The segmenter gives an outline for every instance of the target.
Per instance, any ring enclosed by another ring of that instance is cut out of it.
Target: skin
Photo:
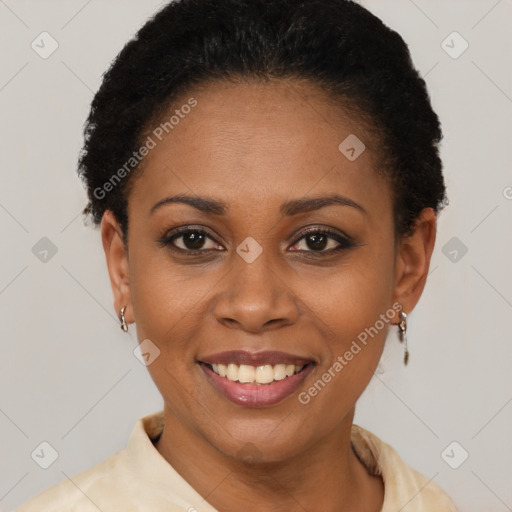
[[[328,101],[321,91],[310,85],[280,81],[269,83],[211,84],[190,95],[199,103],[145,159],[143,172],[137,177],[128,197],[128,249],[124,246],[119,225],[110,211],[106,211],[100,228],[117,312],[125,305],[128,324],[136,320],[138,340],[150,339],[162,352],[148,369],[164,400],[165,427],[156,449],[205,499],[221,512],[243,511],[249,502],[253,511],[303,510],[346,511],[380,511],[384,499],[382,479],[369,474],[350,448],[350,434],[355,405],[378,365],[388,330],[389,323],[306,406],[298,401],[298,394],[306,390],[345,353],[359,333],[376,322],[397,300],[408,314],[414,308],[424,288],[436,234],[436,216],[430,207],[420,213],[414,234],[395,243],[391,191],[387,181],[375,171],[380,162],[377,147],[360,122]],[[249,409],[230,402],[210,385],[196,361],[210,354],[234,349],[283,351],[313,359],[317,364],[296,393],[273,406]],[[210,233],[199,256],[186,255],[185,236],[174,241],[181,253],[157,242],[173,228],[191,224]],[[347,197],[364,208],[335,204],[290,216],[280,214],[280,205],[289,200],[334,195]],[[187,204],[171,203],[149,212],[158,201],[176,194],[188,194],[220,200],[227,206],[224,215],[205,213]],[[320,249],[304,235],[304,227],[328,228],[354,238],[355,246],[336,252],[328,252],[341,244],[332,238]],[[337,148],[349,134],[357,134],[367,149],[352,163]],[[263,253],[250,265],[236,253],[237,246],[249,235],[262,246]],[[256,462],[243,460],[248,447],[257,453]]]

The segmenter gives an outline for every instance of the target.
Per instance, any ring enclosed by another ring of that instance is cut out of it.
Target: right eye
[[[200,253],[208,252],[213,250],[224,250],[223,248],[219,249],[220,245],[205,231],[201,229],[185,227],[169,232],[159,240],[160,244],[174,250],[186,253],[190,253],[196,255]]]

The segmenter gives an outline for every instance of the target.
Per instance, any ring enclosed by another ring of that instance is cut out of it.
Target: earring
[[[124,314],[125,310],[126,310],[126,306],[125,306],[121,308],[120,313],[120,318],[121,324],[120,326],[123,331],[126,332],[128,331],[128,325],[126,322]]]
[[[398,324],[399,332],[399,336],[400,342],[403,342],[405,346],[404,357],[404,365],[407,366],[409,359],[409,355],[407,339],[407,314],[401,310],[399,314],[400,320]]]

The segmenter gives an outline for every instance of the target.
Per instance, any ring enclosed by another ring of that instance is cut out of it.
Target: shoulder
[[[99,464],[79,474],[66,479],[39,494],[17,509],[17,512],[60,512],[64,510],[71,512],[77,511],[84,512],[103,510],[107,510],[104,498],[106,494],[114,493],[120,482],[123,471],[123,450],[113,455]],[[110,491],[105,493],[104,490]]]
[[[372,474],[380,475],[384,482],[384,500],[382,512],[394,512],[398,509],[407,512],[457,512],[456,507],[448,496],[434,480],[428,478],[406,464],[395,450],[389,445],[370,432],[354,424],[352,430],[352,444],[359,458]]]
[[[139,473],[137,461],[132,458],[125,448],[99,464],[77,475],[67,478],[54,486],[44,491],[21,506],[15,512],[96,512],[101,511],[146,512],[161,510],[168,512],[183,512],[176,495],[181,489],[177,486],[165,489],[160,485],[153,488],[149,479]]]
[[[36,496],[17,509],[17,512],[96,512],[101,511],[146,512],[164,509],[168,512],[182,511],[178,504],[183,502],[183,495],[192,500],[197,500],[197,496],[189,490],[186,483],[160,455],[151,442],[163,428],[163,413],[159,412],[140,419],[136,422],[128,443],[124,448],[97,465],[77,475],[67,478]]]

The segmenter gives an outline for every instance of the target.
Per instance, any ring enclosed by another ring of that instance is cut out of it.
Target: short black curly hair
[[[317,85],[342,105],[349,105],[379,136],[379,147],[384,148],[382,157],[391,184],[396,236],[405,236],[412,232],[416,218],[424,207],[432,207],[437,214],[447,201],[438,147],[442,136],[439,120],[432,108],[425,83],[413,65],[408,48],[402,38],[359,4],[349,0],[177,0],[168,4],[145,24],[114,60],[93,100],[84,131],[84,144],[79,161],[79,174],[87,186],[89,202],[84,211],[98,225],[106,209],[112,211],[127,237],[127,196],[135,173],[141,166],[133,161],[133,154],[141,145],[148,128],[175,100],[193,87],[221,80],[246,79],[296,79]],[[117,172],[128,162],[132,157],[133,172]],[[116,173],[124,178],[113,183],[112,178]]]

